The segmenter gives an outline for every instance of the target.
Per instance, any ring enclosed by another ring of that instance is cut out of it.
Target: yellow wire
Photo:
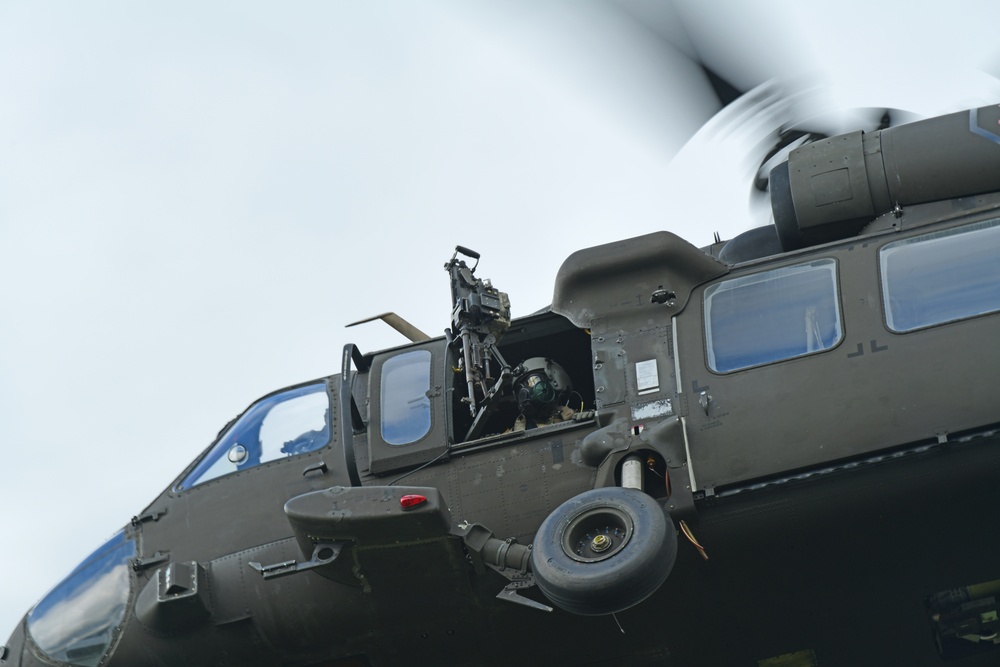
[[[680,520],[679,523],[681,529],[687,539],[695,546],[706,561],[709,559],[704,548],[696,539],[684,520]]]

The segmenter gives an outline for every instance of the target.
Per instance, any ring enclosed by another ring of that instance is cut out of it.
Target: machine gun
[[[467,403],[474,420],[466,439],[474,438],[490,412],[492,399],[502,393],[514,381],[511,369],[496,346],[499,339],[507,330],[511,322],[509,295],[494,288],[489,280],[482,280],[473,276],[480,257],[479,253],[457,245],[455,253],[445,267],[450,277],[453,307],[452,316],[452,328],[446,332],[450,340],[460,339],[462,348],[461,367],[465,374],[469,394],[462,400]],[[470,269],[464,260],[458,258],[459,254],[477,260]],[[494,379],[491,367],[491,360],[499,365],[499,377]],[[482,400],[477,402],[477,389],[482,396]]]

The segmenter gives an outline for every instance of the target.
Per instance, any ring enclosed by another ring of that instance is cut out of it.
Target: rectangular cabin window
[[[889,243],[880,250],[881,281],[887,326],[895,332],[905,332],[988,313],[1000,311],[1000,220],[992,220]]]
[[[830,349],[843,338],[836,279],[836,263],[832,258],[809,262],[727,280],[711,286],[705,291],[705,321],[709,367],[714,371],[724,373],[793,358]]]
[[[406,445],[416,442],[426,436],[431,427],[431,406],[429,396],[432,352],[425,350],[415,350],[400,354],[387,360],[382,367],[380,408],[381,412],[381,431],[384,442],[391,445]]]

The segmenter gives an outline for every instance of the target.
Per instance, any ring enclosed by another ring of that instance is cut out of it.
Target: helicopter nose
[[[0,648],[0,666],[5,667],[21,667],[23,664],[22,655],[24,643],[24,620],[23,618],[5,645]]]
[[[128,608],[131,588],[130,561],[136,554],[135,539],[122,530],[87,558],[50,592],[29,612],[12,638],[8,650],[10,657],[0,662],[0,667],[8,667],[8,662],[19,667],[30,667],[57,664],[78,667],[97,667],[111,650]],[[13,645],[20,642],[20,651]]]
[[[5,646],[0,646],[0,667],[48,667],[36,657],[27,649],[25,637],[25,625],[27,616],[25,616],[14,631]]]

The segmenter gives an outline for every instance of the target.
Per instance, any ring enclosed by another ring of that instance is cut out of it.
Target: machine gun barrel
[[[471,413],[474,418],[479,410],[476,397],[476,384],[482,385],[483,399],[488,401],[491,393],[484,383],[490,376],[489,361],[492,356],[503,366],[507,364],[496,348],[497,339],[510,327],[510,303],[507,294],[496,289],[487,281],[475,277],[474,273],[480,257],[479,253],[459,245],[445,268],[449,272],[453,306],[452,315],[452,331],[461,341],[463,363],[468,391],[465,401],[469,404]],[[476,264],[470,269],[463,260],[457,258],[460,254],[476,260]]]
[[[462,341],[464,367],[468,391],[467,398],[471,415],[475,417],[477,410],[475,395],[475,369],[472,359],[472,334],[466,327],[461,332],[460,336]]]

